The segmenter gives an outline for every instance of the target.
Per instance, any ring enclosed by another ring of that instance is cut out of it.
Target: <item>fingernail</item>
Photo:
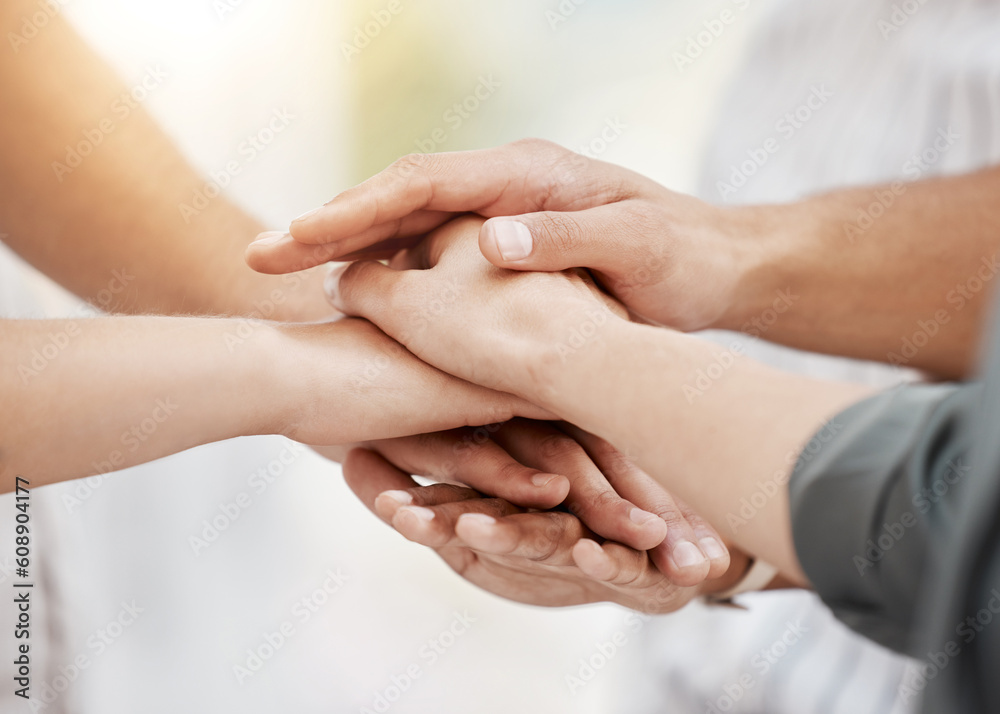
[[[638,508],[633,508],[630,512],[630,520],[637,525],[644,525],[658,518],[655,514],[643,510]]]
[[[515,261],[523,259],[529,256],[532,250],[532,237],[527,225],[517,221],[503,220],[501,221],[492,221],[489,225],[492,232],[497,249],[503,261]]]
[[[292,223],[302,222],[307,220],[316,214],[320,211],[322,207],[318,207],[308,211],[293,219]]]
[[[418,506],[406,506],[400,509],[399,513],[410,513],[423,522],[428,522],[434,519],[435,515],[433,511],[430,509]]]
[[[545,486],[557,477],[552,474],[539,473],[532,476],[531,481],[533,485],[540,488]]]
[[[717,560],[725,557],[725,550],[721,543],[716,538],[707,537],[699,540],[699,544],[704,554],[711,560]]]
[[[475,525],[487,527],[495,525],[497,522],[495,518],[485,514],[468,513],[460,516],[458,520],[475,524]]]
[[[339,301],[340,294],[339,287],[339,280],[341,275],[347,268],[349,264],[345,263],[336,266],[331,269],[324,281],[324,291],[329,302],[338,309],[343,309]]]
[[[412,503],[413,499],[411,494],[405,491],[399,490],[388,490],[381,493],[380,496],[385,496],[401,505],[408,505]]]
[[[683,541],[673,548],[672,555],[673,559],[677,566],[681,568],[691,567],[700,565],[705,562],[705,557],[701,550],[693,543],[687,541]]]
[[[251,245],[265,246],[275,244],[289,235],[287,232],[279,231],[268,231],[258,235]]]

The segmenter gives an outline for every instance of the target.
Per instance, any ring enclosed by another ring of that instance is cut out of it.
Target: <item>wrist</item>
[[[720,209],[725,212],[721,224],[728,244],[732,269],[732,288],[726,307],[710,328],[744,332],[760,337],[773,320],[772,311],[779,314],[787,311],[798,298],[795,263],[801,254],[802,238],[809,234],[808,213],[795,204],[783,205],[752,206]]]
[[[591,423],[600,412],[605,388],[620,388],[619,380],[607,379],[607,375],[629,370],[628,356],[640,325],[625,320],[603,307],[596,307],[576,320],[568,319],[561,311],[551,311],[552,321],[542,333],[547,337],[537,349],[532,360],[523,372],[525,379],[515,394],[563,419],[578,424]]]

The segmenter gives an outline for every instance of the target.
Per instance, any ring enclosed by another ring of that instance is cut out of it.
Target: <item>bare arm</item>
[[[0,452],[0,490],[11,490],[18,474],[40,485],[128,467],[201,444],[242,435],[281,434],[310,444],[343,444],[507,420],[515,413],[546,416],[511,396],[485,390],[435,370],[412,356],[367,322],[349,319],[335,323],[294,326],[234,319],[152,317],[111,317],[92,319],[47,321],[0,321]]]
[[[15,51],[6,46],[0,68],[0,92],[5,106],[0,114],[0,134],[8,138],[0,155],[0,231],[7,234],[6,242],[30,263],[83,298],[116,312],[240,315],[280,319],[318,319],[330,313],[318,297],[317,278],[306,275],[292,281],[253,273],[242,262],[242,250],[261,225],[220,195],[195,216],[181,211],[182,203],[191,206],[195,191],[204,189],[205,179],[192,169],[147,112],[128,95],[128,89],[57,13],[36,36]],[[18,33],[22,18],[39,10],[34,0],[13,0],[0,5],[0,34]],[[85,133],[100,141],[87,156],[67,159],[67,149],[89,141]],[[128,285],[109,302],[102,292],[123,275]]]

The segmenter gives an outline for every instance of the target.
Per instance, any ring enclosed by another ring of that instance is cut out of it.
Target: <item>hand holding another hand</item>
[[[600,285],[640,318],[686,331],[714,327],[739,328],[747,315],[756,314],[760,300],[771,297],[771,290],[760,285],[760,267],[779,235],[768,212],[758,208],[720,208],[670,190],[632,171],[580,155],[545,140],[529,139],[491,149],[404,157],[371,179],[344,192],[324,206],[293,221],[288,235],[277,243],[253,245],[247,255],[252,266],[264,272],[289,272],[330,260],[385,258],[417,242],[420,237],[460,214],[470,212],[488,219],[477,236],[482,254],[495,266],[516,270],[557,271],[575,267],[589,268]]]
[[[731,575],[729,556],[713,530],[602,441],[571,429],[577,440],[547,425],[520,420],[496,428],[486,440],[477,429],[377,442],[350,452],[343,467],[349,485],[370,509],[411,540],[432,547],[464,578],[494,593],[526,603],[551,606],[610,601],[647,612],[668,612],[679,608],[704,589],[720,589],[717,579]],[[566,492],[565,510],[529,511],[506,498],[486,496],[457,482],[474,484],[476,488],[537,504]],[[568,475],[557,479],[547,473],[552,488],[540,499],[532,494],[532,479],[540,473],[528,464]],[[628,495],[633,502],[657,513],[656,528],[646,514],[641,528],[629,517],[634,507],[614,493],[612,485]],[[450,481],[420,488],[407,474],[416,471]],[[637,548],[600,538],[594,530],[618,534],[618,540],[633,543]],[[645,553],[642,545],[659,539],[663,541]],[[608,475],[606,482],[597,465]]]

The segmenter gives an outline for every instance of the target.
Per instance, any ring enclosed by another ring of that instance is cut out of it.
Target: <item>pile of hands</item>
[[[391,400],[417,381],[430,386],[411,409],[423,412],[420,423],[467,425],[434,432],[369,441],[381,424],[391,434],[408,434],[408,414],[389,409],[358,428],[358,443],[347,449],[321,451],[342,460],[347,483],[369,508],[408,539],[433,548],[458,573],[480,587],[515,601],[550,606],[609,601],[649,613],[673,612],[697,596],[725,589],[745,572],[747,557],[729,549],[715,529],[607,442],[568,422],[559,405],[560,389],[587,389],[594,376],[579,372],[578,351],[602,348],[620,323],[637,322],[685,331],[740,320],[730,307],[741,304],[741,278],[754,255],[741,253],[728,236],[755,231],[757,218],[749,211],[719,209],[666,189],[625,169],[584,157],[542,140],[527,140],[491,150],[405,157],[374,177],[292,222],[289,230],[261,235],[246,251],[249,265],[262,273],[291,273],[338,260],[326,283],[327,297],[346,323],[379,348],[355,378],[356,393]],[[305,417],[290,437],[311,443],[328,443]],[[436,482],[418,486],[411,473]]]

